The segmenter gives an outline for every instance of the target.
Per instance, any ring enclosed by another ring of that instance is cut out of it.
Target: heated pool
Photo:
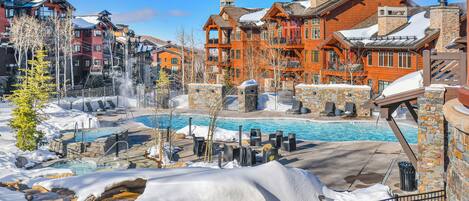
[[[286,133],[296,133],[298,139],[317,141],[325,141],[329,142],[342,141],[381,141],[396,142],[398,141],[392,131],[386,123],[366,122],[354,122],[350,121],[336,122],[320,122],[297,119],[243,119],[221,118],[217,121],[217,126],[224,129],[237,131],[242,124],[244,132],[248,132],[252,128],[260,128],[263,133],[272,133],[278,130],[282,130]],[[135,118],[134,121],[141,123],[149,127],[156,127],[163,128],[168,127],[171,123],[171,127],[176,130],[183,128],[187,126],[189,117],[193,117],[192,124],[196,126],[208,126],[209,122],[208,116],[198,115],[177,115],[172,117],[172,122],[169,121],[170,117],[167,115],[161,115],[157,116],[143,116]],[[417,127],[409,125],[403,124],[400,127],[409,143],[413,144],[417,144]]]
[[[64,169],[69,169],[77,176],[88,174],[96,171],[97,170],[97,166],[96,163],[89,161],[71,161],[63,160],[65,161],[60,161],[53,164],[48,167],[50,167]]]
[[[116,127],[102,127],[104,128],[87,129],[78,131],[74,139],[75,142],[83,142],[81,141],[88,142],[92,142],[99,138],[102,138],[107,137],[112,135],[121,134],[127,132],[127,130],[122,128]]]

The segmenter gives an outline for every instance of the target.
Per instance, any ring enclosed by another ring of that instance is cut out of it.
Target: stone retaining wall
[[[449,163],[446,175],[446,183],[447,197],[449,201],[465,201],[469,200],[469,114],[464,114],[454,108],[458,107],[462,108],[462,105],[455,99],[445,104],[444,109],[444,115],[448,122],[449,136],[449,142],[448,151]]]
[[[210,108],[211,106],[224,99],[226,95],[226,89],[223,85],[219,84],[206,84],[192,83],[194,84],[189,84],[188,91],[189,108],[192,109],[201,109],[206,110]]]
[[[336,104],[336,108],[344,110],[346,102],[350,102],[355,103],[357,110],[357,117],[370,117],[371,113],[370,104],[371,92],[371,88],[368,86],[337,85],[309,85],[301,84],[296,86],[295,90],[296,98],[303,103],[303,106],[309,108],[311,112],[314,117],[319,117],[321,112],[325,111],[325,106],[327,102],[333,102]]]

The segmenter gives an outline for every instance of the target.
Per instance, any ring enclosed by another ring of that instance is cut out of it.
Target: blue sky
[[[219,0],[69,0],[77,9],[76,14],[93,14],[103,10],[107,10],[113,14],[113,20],[122,23],[128,24],[135,30],[137,34],[148,34],[166,40],[175,40],[177,31],[183,28],[189,32],[193,31],[195,36],[200,41],[205,37],[202,31],[202,27],[210,14],[218,13],[219,9]],[[292,1],[290,0],[237,0],[235,5],[245,7],[269,7],[273,2],[280,1]],[[421,5],[436,4],[438,0],[414,0]]]

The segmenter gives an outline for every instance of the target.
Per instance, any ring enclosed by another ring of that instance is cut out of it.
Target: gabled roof
[[[75,10],[75,8],[66,0],[16,0],[14,5],[15,7],[24,8],[31,8],[40,6],[47,2],[64,5],[63,8],[67,7],[72,9]]]
[[[231,6],[233,7],[226,7],[222,9],[219,15],[211,15],[207,21],[204,26],[204,30],[209,24],[213,23],[217,25],[222,28],[230,28],[232,27],[229,20],[226,20],[222,17],[225,12],[229,17],[231,19],[235,22],[240,26],[246,24],[253,23],[252,21],[248,20],[241,20],[242,17],[247,15],[256,13],[260,11],[262,11],[262,9],[256,8],[247,8],[237,7]],[[253,17],[247,17],[249,18],[247,19],[251,18]],[[254,17],[257,18],[257,16]]]
[[[228,21],[224,20],[221,16],[217,15],[211,15],[204,26],[205,29],[209,24],[213,23],[217,25],[222,28],[229,28],[231,27]]]

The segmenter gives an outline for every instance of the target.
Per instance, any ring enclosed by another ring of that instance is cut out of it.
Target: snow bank
[[[169,104],[173,104],[171,106],[176,108],[177,109],[187,109],[189,108],[188,95],[179,95],[181,96],[177,96],[171,99],[171,103]]]
[[[288,104],[283,104],[278,101],[279,99],[277,94],[271,93],[262,93],[264,94],[259,94],[258,101],[258,110],[271,111],[282,112],[286,112],[287,110],[292,108],[292,105]],[[277,104],[275,100],[275,99],[277,98]]]
[[[63,108],[68,109],[83,110],[83,103],[89,102],[94,110],[98,109],[99,107],[98,101],[100,100],[108,106],[107,100],[111,100],[118,107],[133,107],[133,108],[137,107],[137,100],[134,98],[127,98],[122,96],[116,97],[118,96],[107,96],[105,97],[68,97],[60,100],[59,106]],[[85,111],[87,111],[86,105],[85,107]]]
[[[0,187],[0,201],[26,201],[25,196],[23,193],[15,191],[12,191],[6,188],[2,187]]]
[[[349,38],[355,38],[353,37],[359,38],[357,37],[369,38],[371,37],[378,32],[378,24],[368,27],[359,29],[355,29],[339,31],[344,37]]]
[[[249,80],[245,81],[240,85],[241,87],[252,86],[257,86],[258,84],[256,80]]]
[[[212,163],[200,162],[196,162],[194,163],[190,163],[189,162],[188,167],[197,168],[203,167],[204,168],[220,169],[220,166],[219,168],[218,163]],[[224,164],[222,164],[222,169],[226,169],[241,168],[241,167],[237,161],[235,160]]]
[[[240,140],[239,139],[239,131],[233,131],[220,128],[216,128],[216,129],[214,133],[214,140],[217,141],[231,142]],[[193,134],[197,137],[203,137],[207,138],[207,136],[209,128],[208,126],[201,126],[193,125],[192,128],[192,134]],[[181,133],[186,135],[187,137],[189,134],[189,126],[187,126],[175,132],[177,133]],[[245,139],[249,138],[248,134],[247,133],[243,133],[241,138]]]
[[[406,75],[396,80],[383,90],[381,97],[385,97],[397,94],[404,92],[413,90],[418,89],[423,87],[423,70],[415,72]]]
[[[331,190],[327,188],[323,188],[323,192],[326,197],[334,200],[335,201],[360,201],[364,200],[369,201],[375,201],[387,199],[391,198],[390,194],[391,191],[389,187],[380,184],[376,184],[376,185],[363,189],[359,189],[355,191],[351,192],[336,192]]]

